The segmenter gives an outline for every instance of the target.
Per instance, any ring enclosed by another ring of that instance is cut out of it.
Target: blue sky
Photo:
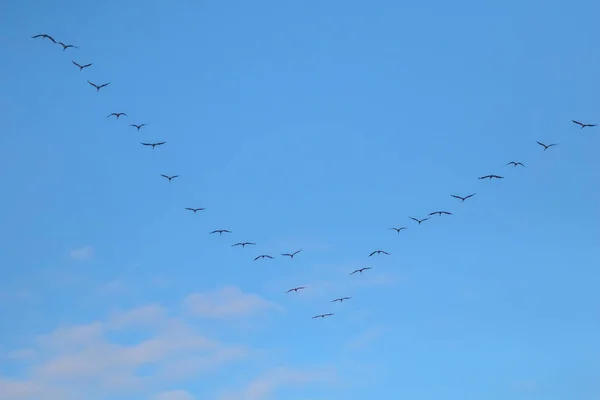
[[[599,160],[600,128],[579,129],[570,119],[599,123],[598,101],[600,58],[597,48],[599,4],[591,1],[415,2],[337,0],[301,2],[271,0],[180,2],[53,2],[8,0],[0,6],[0,34],[3,39],[0,154],[3,194],[0,198],[1,279],[0,288],[0,398],[11,400],[48,399],[251,400],[284,399],[297,400],[396,398],[429,399],[597,399],[600,394],[599,309],[600,222]],[[80,48],[64,50],[48,41],[30,39],[41,32]],[[434,217],[419,226],[409,219],[439,210],[452,211],[452,216]],[[139,143],[165,140],[167,144],[152,150]],[[97,93],[86,81],[112,83]],[[463,204],[449,195],[478,193]],[[494,172],[504,180],[480,181],[477,177]],[[231,248],[231,243],[254,241],[257,247]],[[545,152],[535,141],[560,144]],[[278,254],[303,249],[292,261]],[[526,169],[504,166],[511,160],[524,162]],[[312,320],[314,314],[334,312],[333,318]],[[259,254],[273,254],[274,260],[251,261]],[[94,64],[80,72],[70,61]],[[119,121],[105,117],[113,112],[127,112]],[[340,296],[353,297],[342,305],[329,302]],[[305,285],[306,291],[284,294],[288,288]],[[232,234],[208,235],[213,229],[230,229]],[[373,267],[362,275],[347,275],[361,267]],[[393,226],[408,226],[400,235],[387,229]],[[367,257],[376,248],[392,254]],[[169,183],[159,174],[182,175]],[[195,215],[184,207],[207,207]],[[136,132],[131,123],[149,124]]]

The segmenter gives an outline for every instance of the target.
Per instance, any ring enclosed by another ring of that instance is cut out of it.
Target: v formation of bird
[[[47,34],[38,34],[31,37],[40,40],[46,40],[54,44],[62,46],[63,52],[70,48],[77,49],[79,47],[59,41]],[[450,216],[454,214],[448,211],[434,211],[427,214],[427,217],[422,218],[418,218],[410,216],[408,218],[414,221],[419,226],[424,222],[429,220],[434,216]],[[496,174],[489,174],[478,177],[479,180],[497,180],[504,179],[504,177]],[[97,92],[111,84],[108,82],[98,84],[87,80],[88,84],[96,89]],[[468,195],[463,196],[455,194],[450,194],[450,196],[463,202],[473,197],[477,193],[473,193]],[[247,246],[256,246],[255,242],[244,241],[232,244],[231,246],[244,248]],[[141,142],[141,145],[153,148],[166,144],[166,141],[158,142]],[[88,63],[82,64],[72,60],[72,63],[81,71],[93,66],[93,63]],[[121,117],[129,117],[125,112],[112,112],[106,118],[114,117],[117,121]],[[219,237],[225,234],[231,234],[232,231],[225,229],[215,229],[208,234],[218,234]],[[349,275],[362,275],[364,272],[372,269],[372,267],[362,267],[351,272]],[[582,123],[582,122],[575,120],[571,121],[582,129],[589,127],[596,127],[597,124]],[[281,253],[280,256],[287,257],[291,260],[303,250],[300,249],[293,252]],[[392,254],[380,249],[376,249],[367,256],[369,257]],[[261,254],[253,258],[253,261],[274,259],[273,255]],[[547,144],[537,141],[536,143],[543,148],[543,152],[559,144],[553,143]],[[296,293],[308,288],[305,286],[298,286],[289,289],[284,293]],[[312,319],[322,319],[335,315],[335,313],[329,312],[328,313],[318,314],[312,317]],[[524,163],[517,161],[510,161],[504,166],[521,167],[525,167]],[[343,301],[352,299],[352,297],[345,296],[331,300],[332,303],[343,303]],[[203,207],[199,208],[185,207],[184,210],[191,211],[194,215],[199,211],[206,211]],[[387,229],[399,233],[410,228],[403,226],[401,227],[393,227]],[[139,124],[129,124],[138,131],[143,127],[147,126],[146,122]],[[172,175],[160,174],[170,182],[174,179],[179,177],[179,175]]]

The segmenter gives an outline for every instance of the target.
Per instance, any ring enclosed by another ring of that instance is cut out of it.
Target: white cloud
[[[184,305],[189,312],[194,315],[209,318],[224,318],[249,315],[270,309],[282,310],[280,306],[264,299],[257,295],[245,293],[235,286],[228,286],[210,293],[197,293],[191,294],[185,298]]]
[[[92,246],[87,246],[87,245],[80,248],[70,250],[69,254],[72,259],[82,261],[82,260],[86,260],[92,257],[94,253],[94,250]]]
[[[18,360],[20,361],[29,360],[35,357],[37,353],[32,349],[22,349],[18,350],[11,351],[7,354],[7,358],[13,360]]]
[[[195,400],[195,397],[193,396],[188,392],[184,390],[175,390],[173,391],[168,391],[160,393],[156,395],[151,399],[153,400]]]

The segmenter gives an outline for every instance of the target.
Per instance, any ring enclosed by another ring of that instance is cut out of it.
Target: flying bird
[[[46,34],[39,34],[31,37],[33,38],[37,38],[41,37],[43,39],[47,38],[48,39],[52,41],[54,43],[56,43],[56,41],[50,36]]]
[[[116,113],[115,114],[114,112],[110,114],[106,117],[108,118],[112,116],[116,116],[116,117],[118,120],[120,116],[127,116],[127,114],[122,112]]]
[[[81,65],[76,62],[72,60],[72,63],[78,67],[79,67],[80,71],[81,71],[85,68],[92,66],[93,63],[85,64],[86,65]]]
[[[557,143],[547,145],[538,141],[537,142],[539,145],[544,147],[544,151],[545,151],[549,148],[553,146],[555,146],[559,144]]]
[[[582,129],[586,127],[594,127],[598,124],[587,124],[574,120],[571,121],[576,124],[581,126],[581,130]]]
[[[351,297],[341,297],[343,298],[338,298],[331,301],[334,302],[338,302],[342,303],[345,300],[351,299]]]
[[[452,195],[454,194],[450,195],[453,197],[461,200],[461,202],[463,202],[467,199],[474,196],[475,194],[474,192],[473,194],[463,197],[456,195]]]
[[[400,231],[401,231],[409,228],[405,227],[401,227],[399,228],[389,228],[389,230],[393,230],[397,232],[399,235]]]
[[[153,143],[147,143],[141,142],[142,145],[147,146],[152,146],[153,150],[156,146],[158,146],[162,145],[166,143],[164,140],[163,142]]]
[[[512,161],[508,163],[507,162],[506,166],[511,165],[513,165],[513,167],[521,166],[524,167],[526,166],[523,164],[524,163]]]
[[[146,124],[142,124],[138,125],[134,124],[130,124],[129,126],[137,128],[138,132],[139,131],[141,127],[148,125]]]
[[[434,212],[427,214],[431,216],[433,215],[437,215],[436,214],[440,216],[443,215],[454,215],[450,212],[444,211],[438,211]]]
[[[420,225],[423,222],[429,219],[431,218],[429,217],[422,219],[419,220],[419,219],[412,217],[408,217],[411,219],[415,221]]]
[[[97,89],[97,92],[102,88],[109,85],[111,83],[109,82],[101,85],[97,85],[93,83],[88,80],[87,82],[91,85]]]
[[[490,180],[494,178],[499,179],[503,179],[504,177],[496,175],[491,174],[489,175],[484,176],[477,178],[481,180],[484,179],[488,179]]]
[[[161,176],[169,180],[169,182],[173,179],[179,177],[179,175],[168,176],[168,175],[161,174]]]
[[[385,251],[381,250],[376,250],[371,253],[370,253],[369,257],[370,257],[376,254],[382,254],[391,255]]]
[[[358,272],[358,273],[362,274],[364,272],[362,271],[368,270],[373,268],[370,267],[363,267],[365,268],[358,269],[354,271],[351,273],[349,274],[352,275]]]
[[[256,243],[250,242],[239,242],[232,245],[232,247],[235,247],[240,246],[245,247],[247,245],[256,245]]]
[[[259,259],[263,259],[266,258],[273,259],[273,257],[268,255],[261,255],[254,258],[254,262],[255,261]]]
[[[283,256],[287,256],[291,258],[292,259],[293,259],[295,255],[302,251],[302,249],[301,249],[299,250],[298,250],[293,253],[284,253],[280,254]]]
[[[63,47],[63,51],[64,51],[68,48],[78,48],[78,47],[73,45],[62,43],[64,42],[58,42],[58,44],[59,44]]]
[[[290,289],[284,293],[289,293],[293,291],[295,292],[299,292],[297,291],[300,290],[307,288],[303,286],[299,287],[297,287]]]
[[[202,211],[206,209],[204,208],[192,208],[188,207],[184,209],[186,210],[193,211],[194,213],[194,214],[198,211]]]
[[[224,233],[231,233],[231,231],[224,229],[217,229],[219,230],[215,230],[209,233],[212,234],[219,233],[217,234],[222,235]]]
[[[313,319],[320,318],[324,318],[329,316],[333,316],[335,314],[333,313],[326,313],[328,314],[323,314],[317,315],[311,318]]]

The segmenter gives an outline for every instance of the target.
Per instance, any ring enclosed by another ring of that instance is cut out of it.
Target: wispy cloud
[[[172,391],[168,391],[159,393],[154,396],[151,400],[195,400],[195,397],[188,392],[184,390],[174,390]]]
[[[347,345],[350,349],[357,350],[363,349],[367,347],[384,333],[384,328],[380,327],[375,327],[366,330],[361,333],[347,342]]]
[[[87,245],[82,247],[70,250],[69,255],[72,259],[80,261],[86,260],[90,258],[94,255],[94,248],[91,246]]]

